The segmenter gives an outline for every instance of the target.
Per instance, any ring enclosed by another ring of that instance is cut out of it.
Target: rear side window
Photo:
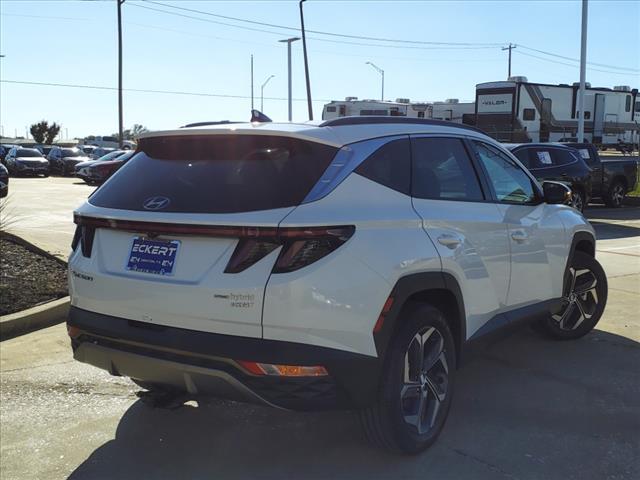
[[[90,203],[102,207],[143,211],[146,200],[160,195],[170,200],[162,212],[233,213],[298,206],[321,176],[337,152],[337,148],[317,143],[285,137],[254,135],[216,135],[207,137],[189,136],[140,139],[136,155],[90,198]]]
[[[384,145],[366,159],[355,171],[357,173],[373,181],[397,191],[408,195],[410,191],[410,143],[408,139],[399,139],[390,142]]]
[[[461,140],[454,138],[412,138],[412,195],[417,198],[455,200],[480,201],[484,199],[476,174],[466,150]]]
[[[572,151],[563,149],[552,149],[551,152],[553,164],[556,166],[560,166],[565,165],[576,162],[577,158]]]

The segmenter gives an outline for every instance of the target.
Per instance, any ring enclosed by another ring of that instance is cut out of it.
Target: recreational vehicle
[[[526,77],[510,77],[508,81],[481,83],[476,86],[476,126],[498,140],[508,142],[547,142],[576,140],[578,125],[578,83],[554,85],[528,82]],[[640,98],[637,90],[626,86],[619,86],[612,88],[591,87],[588,83],[585,93],[585,139],[581,139],[605,148],[623,145],[630,146],[637,144],[640,121]]]
[[[403,98],[398,98],[395,102],[378,100],[360,100],[356,97],[346,97],[345,101],[332,101],[324,106],[323,110],[322,119],[325,120],[348,116],[368,116],[372,115],[381,116],[398,116],[414,118],[431,118],[431,105],[424,103],[411,103],[409,99]]]
[[[356,97],[348,97],[343,101],[332,101],[324,106],[322,119],[326,120],[348,116],[362,116],[366,115],[387,116],[399,116],[413,118],[421,118],[447,120],[456,123],[474,124],[474,103],[460,103],[458,99],[448,99],[443,102],[412,102],[406,98],[398,98],[395,102],[375,100],[360,100]]]
[[[434,102],[432,105],[432,114],[431,118],[439,120],[444,120],[451,121],[455,123],[474,124],[475,104],[472,102],[460,103],[459,100],[454,98],[455,99],[448,99],[443,102]]]

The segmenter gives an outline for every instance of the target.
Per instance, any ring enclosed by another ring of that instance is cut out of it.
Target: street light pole
[[[580,83],[578,99],[578,123],[577,142],[584,142],[584,103],[586,75],[586,60],[587,38],[588,0],[582,0],[582,18],[581,41],[580,73]]]
[[[292,122],[292,73],[291,50],[291,43],[301,39],[298,37],[294,37],[278,41],[282,43],[287,43],[288,59],[288,121]]]
[[[118,37],[118,98],[119,120],[119,134],[118,139],[120,149],[123,145],[123,108],[122,87],[123,89],[122,80],[122,30],[121,7],[125,0],[116,0],[117,4]]]
[[[384,70],[379,67],[371,62],[366,62],[366,64],[372,66],[377,72],[381,74],[382,87],[381,90],[381,101],[384,101]]]
[[[307,0],[299,0],[299,6],[301,22],[301,29],[303,45],[303,52],[305,72],[306,85],[307,99],[309,121],[313,120],[313,114],[309,73],[307,53],[305,28],[304,24],[303,3]]]
[[[261,106],[260,110],[263,114],[264,112],[263,102],[264,96],[264,89],[267,84],[275,75],[270,75],[261,86]]]

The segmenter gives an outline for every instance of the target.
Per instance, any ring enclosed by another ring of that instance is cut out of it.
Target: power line
[[[525,46],[521,44],[517,44],[517,46],[528,50],[558,58],[575,62],[579,62],[579,60],[553,53]],[[587,62],[587,64],[592,65],[620,70],[624,70],[632,72],[640,72],[640,69],[636,69],[624,67],[619,67],[614,65],[604,64],[592,62]]]
[[[519,55],[523,55],[534,58],[544,61],[557,64],[568,66],[574,68],[579,68],[579,65],[576,65],[558,61],[524,52],[515,50],[513,52]],[[589,67],[589,71],[594,71],[613,74],[620,75],[633,76],[637,75],[633,73],[621,72],[617,72],[613,71],[594,68]]]
[[[198,92],[173,91],[165,90],[139,89],[129,88],[124,88],[123,91],[142,93],[148,93],[167,94],[206,97],[242,99],[247,99],[251,98],[250,96],[229,94],[218,94]],[[116,87],[103,86],[95,85],[71,84],[63,83],[37,82],[32,81],[12,80],[0,79],[2,83],[27,85],[34,86],[44,86],[59,87],[78,88],[113,91],[119,89]],[[268,100],[273,100],[286,101],[288,98],[280,97],[263,97]],[[306,101],[306,98],[293,98],[294,101]],[[323,99],[317,99],[316,102],[328,102],[331,100]]]
[[[342,40],[326,39],[315,37],[307,37],[316,41],[351,45],[371,47],[402,49],[433,50],[449,50],[492,49],[497,48],[494,46],[439,46],[425,47],[405,45],[388,45],[346,41]],[[142,5],[132,3],[128,6],[149,10],[166,14],[200,21],[204,22],[227,26],[244,30],[260,32],[278,36],[284,35],[279,32],[275,32],[263,29],[232,24],[224,22],[168,11]]]
[[[504,45],[504,43],[482,43],[476,42],[472,43],[462,42],[444,42],[424,41],[400,39],[394,39],[356,35],[341,34],[337,33],[311,30],[306,30],[310,33],[345,38],[383,42],[431,45],[473,46],[477,45],[490,46],[496,47]],[[168,8],[202,14],[219,18],[258,25],[289,30],[299,31],[299,27],[292,27],[256,21],[235,17],[227,16],[199,10],[176,6],[150,0],[142,0],[143,2],[161,6]]]

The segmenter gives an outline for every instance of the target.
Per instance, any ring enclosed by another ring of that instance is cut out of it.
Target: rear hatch
[[[305,197],[321,176],[337,151],[335,147],[296,138],[261,135],[189,135],[182,137],[154,137],[141,140],[136,155],[90,197],[89,201],[76,212],[75,220],[78,224],[70,266],[73,305],[91,311],[144,322],[203,331],[254,337],[262,336],[261,318],[264,289],[282,247],[278,240],[278,225]]]

